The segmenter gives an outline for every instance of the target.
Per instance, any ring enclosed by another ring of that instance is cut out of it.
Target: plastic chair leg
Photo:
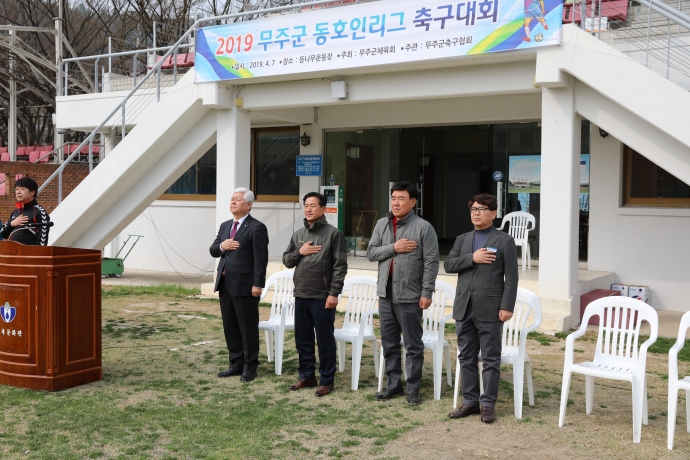
[[[513,365],[514,383],[513,381],[514,391],[514,414],[516,419],[521,419],[522,417],[523,394],[524,388],[524,368],[525,364],[524,361],[522,363],[518,362]]]
[[[526,271],[526,251],[525,244],[522,244],[521,247],[521,252],[522,270],[523,272]]]
[[[532,372],[531,365],[530,361],[525,361],[525,371],[527,382],[528,391],[529,405],[534,407],[534,391],[532,377]]]
[[[531,270],[531,250],[529,242],[526,243],[527,247],[527,257],[528,269]]]
[[[643,381],[644,396],[643,399],[642,423],[644,425],[648,425],[648,401],[647,392],[646,375]]]
[[[432,349],[433,355],[433,365],[434,387],[434,400],[440,400],[442,377],[443,353],[442,349],[436,348]]]
[[[686,412],[687,432],[689,432],[690,434],[690,391],[686,390]]]
[[[594,394],[594,389],[595,377],[587,375],[585,377],[585,383],[586,391],[585,389],[586,399],[586,414],[589,415],[591,414],[593,406]]]
[[[668,445],[668,449],[672,450],[674,446],[674,439],[676,420],[677,412],[678,388],[673,383],[670,383],[669,386],[668,405],[667,416]]]
[[[571,377],[571,373],[572,372],[568,371],[564,372],[563,379],[561,394],[561,400],[559,418],[559,427],[563,427],[565,422],[565,415],[567,404],[568,399],[569,387]]]
[[[483,366],[483,362],[481,361],[479,361],[478,366],[479,377],[480,389],[480,394],[482,394],[484,393],[483,382],[483,372],[482,374]]]
[[[360,372],[361,365],[362,347],[362,341],[357,341],[352,343],[352,381],[351,390],[358,390],[358,384]]]
[[[644,379],[638,379],[633,379],[632,383],[633,413],[633,443],[639,443],[641,438],[641,433],[644,392],[643,385]]]
[[[376,375],[378,376],[380,367],[378,352],[378,343],[376,340],[372,340],[371,343],[373,355],[375,370]]]
[[[284,330],[280,329],[275,332],[275,375],[282,375],[282,363],[283,359],[284,339]]]
[[[267,351],[267,358],[268,362],[273,362],[274,359],[273,332],[269,330],[265,330],[265,335]]]
[[[453,408],[456,409],[458,405],[458,400],[460,388],[460,374],[461,370],[459,361],[457,361],[456,364],[455,380],[454,395],[454,403]]]
[[[381,392],[382,390],[383,377],[385,365],[383,347],[381,346],[379,351],[380,353],[379,367],[378,374],[378,391]]]
[[[345,342],[338,340],[337,343],[337,349],[338,371],[340,372],[344,372],[345,368]]]
[[[444,353],[446,368],[447,383],[449,387],[452,387],[452,366],[450,356],[449,346],[444,346],[443,353]]]

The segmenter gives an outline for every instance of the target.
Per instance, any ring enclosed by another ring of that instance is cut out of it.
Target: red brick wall
[[[58,165],[54,164],[34,164],[26,162],[1,162],[0,167],[0,173],[5,174],[5,183],[0,186],[1,193],[4,184],[4,194],[0,193],[0,218],[3,223],[8,219],[15,207],[16,201],[14,191],[15,177],[19,174],[33,178],[40,187],[51,174],[57,169]],[[76,164],[69,164],[64,168],[62,181],[63,187],[62,198],[64,199],[89,173],[88,165]],[[58,204],[58,178],[56,177],[42,192],[38,197],[38,201],[50,214]]]

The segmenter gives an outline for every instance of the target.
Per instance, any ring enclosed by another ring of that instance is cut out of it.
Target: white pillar
[[[588,269],[599,271],[615,271],[616,240],[618,219],[618,210],[621,204],[622,172],[622,143],[610,134],[605,138],[601,137],[599,129],[596,125],[591,124],[590,165],[590,193]]]
[[[541,202],[539,268],[539,294],[544,315],[542,329],[568,330],[579,322],[578,262],[579,194],[581,127],[581,117],[575,113],[574,100],[571,88],[548,89],[542,88],[542,141],[541,164]]]
[[[310,137],[310,144],[305,147],[300,144],[300,155],[323,155],[323,130],[316,124],[300,126],[300,136],[305,133]],[[320,185],[328,185],[328,178],[323,179],[323,176],[306,176],[300,177],[299,194],[299,201],[301,205],[303,195],[312,191],[320,191]],[[325,174],[325,158],[322,158],[323,164]],[[301,210],[298,216],[298,220],[302,218]]]
[[[250,187],[251,134],[250,129],[250,113],[234,107],[228,110],[217,110],[217,169],[216,192],[216,229],[223,222],[232,218],[229,208],[230,200],[234,189],[241,187]]]
[[[101,136],[103,147],[101,151],[101,160],[111,153],[116,146],[120,138],[117,134],[115,128],[110,128],[106,133],[102,133]]]

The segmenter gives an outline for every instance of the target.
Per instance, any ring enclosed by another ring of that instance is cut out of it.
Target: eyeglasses
[[[489,208],[483,207],[474,207],[470,208],[470,214],[479,213],[483,213],[489,210]]]

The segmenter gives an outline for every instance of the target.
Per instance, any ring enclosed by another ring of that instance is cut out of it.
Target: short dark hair
[[[38,196],[38,186],[36,182],[31,177],[25,176],[15,181],[15,187],[24,187],[31,191],[35,192],[34,198]]]
[[[303,198],[303,204],[305,204],[307,199],[311,197],[316,197],[318,200],[321,207],[325,207],[326,205],[326,198],[323,194],[316,192],[310,192],[306,194],[305,194]]]
[[[407,181],[402,181],[400,182],[396,182],[391,188],[391,196],[394,191],[404,191],[408,192],[409,198],[412,199],[418,199],[418,190],[414,185]]]
[[[468,208],[471,208],[475,202],[487,207],[490,211],[496,211],[498,206],[497,199],[495,196],[486,193],[482,193],[472,197],[468,204]]]

